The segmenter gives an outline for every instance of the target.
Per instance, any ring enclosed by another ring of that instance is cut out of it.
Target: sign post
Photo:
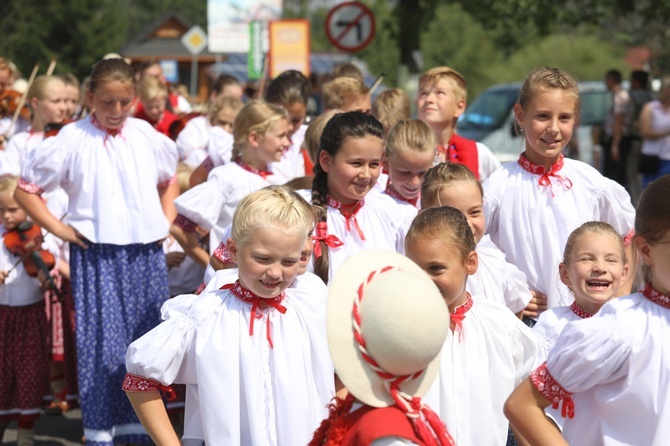
[[[249,32],[250,36],[248,58],[248,78],[251,80],[256,80],[260,79],[263,73],[263,67],[265,58],[263,48],[263,30],[264,26],[262,21],[252,21],[249,25]]]
[[[374,37],[375,31],[375,22],[373,12],[366,6],[358,2],[347,2],[339,4],[330,10],[327,16],[325,24],[326,32],[328,38],[332,44],[341,50],[347,52],[355,52],[361,50],[371,43]]]
[[[181,39],[182,44],[187,48],[192,55],[191,72],[190,93],[191,97],[195,97],[197,93],[198,70],[197,55],[204,50],[207,45],[207,36],[200,26],[195,25],[184,34]]]

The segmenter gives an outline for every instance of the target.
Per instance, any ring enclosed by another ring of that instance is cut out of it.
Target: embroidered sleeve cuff
[[[624,237],[623,236],[623,241],[624,247],[627,247],[631,245],[632,241],[633,238],[635,234],[635,230],[633,229],[631,229],[628,234]]]
[[[548,399],[555,404],[565,398],[570,397],[571,393],[565,390],[552,376],[547,369],[545,361],[541,366],[531,372],[530,377],[531,381],[538,390]]]
[[[181,214],[178,214],[173,223],[176,226],[182,229],[186,232],[191,232],[189,233],[195,232],[197,225],[196,223]]]
[[[44,191],[44,190],[40,188],[40,187],[33,183],[29,182],[23,178],[20,178],[17,187],[24,191],[28,193],[33,194],[41,195]]]
[[[206,171],[206,172],[210,172],[215,166],[211,158],[211,157],[208,156],[203,162],[202,165]]]
[[[220,261],[227,265],[237,265],[230,256],[224,242],[222,241],[217,248],[213,251],[212,255]]]
[[[169,179],[158,183],[157,187],[160,189],[165,188],[177,182],[177,178],[176,175]]]
[[[171,386],[164,386],[158,381],[152,379],[129,373],[126,373],[122,386],[122,390],[129,392],[163,392],[166,398],[171,401],[175,399],[176,395]]]

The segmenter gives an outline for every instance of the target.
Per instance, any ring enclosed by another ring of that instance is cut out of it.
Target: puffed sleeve
[[[68,171],[70,152],[67,148],[67,133],[63,131],[56,136],[45,139],[42,143],[28,154],[22,167],[21,175],[21,179],[19,183],[20,188],[30,193],[40,193],[52,191],[60,186]]]
[[[603,186],[598,202],[600,210],[600,220],[611,224],[624,239],[628,244],[632,236],[635,218],[635,210],[631,202],[630,194],[619,184],[607,178],[603,178]]]
[[[217,126],[212,128],[210,132],[210,137],[207,150],[210,158],[214,166],[220,166],[231,162],[234,140],[232,135],[223,129]]]
[[[535,363],[537,352],[537,337],[523,323],[510,313],[509,316],[515,319],[514,329],[510,334],[515,371],[515,376],[516,380],[515,385],[519,384],[528,377]]]
[[[484,194],[483,204],[484,206],[484,212],[486,224],[486,233],[489,234],[493,242],[497,244],[499,235],[499,207],[500,203],[496,193],[496,186],[492,180],[498,176],[499,172],[497,174],[483,182]]]
[[[175,179],[177,165],[179,157],[175,143],[168,137],[158,132],[155,135],[156,140],[154,145],[155,153],[156,165],[158,173],[158,185],[166,186]]]
[[[21,173],[21,152],[19,144],[26,144],[26,138],[21,134],[13,136],[8,142],[6,148],[0,152],[0,175],[6,175],[19,176]]]
[[[526,275],[517,267],[513,264],[505,260],[505,268],[503,274],[503,292],[506,305],[512,312],[516,313],[526,308],[532,297],[528,284]]]
[[[165,303],[161,311],[163,317],[165,321],[132,343],[128,348],[126,354],[126,367],[129,374],[155,380],[164,385],[169,385],[173,383],[190,384],[195,384],[194,348],[196,321],[186,315],[193,301],[199,297],[195,295],[183,295],[170,300]]]
[[[564,390],[570,393],[580,392],[596,386],[613,382],[627,374],[627,360],[629,356],[631,347],[621,327],[615,326],[609,318],[603,317],[595,317],[569,323],[563,330],[546,361],[546,368],[550,375]]]
[[[207,144],[207,136],[201,130],[199,123],[199,118],[195,118],[186,123],[184,128],[177,137],[176,144],[179,155],[179,159],[185,162],[192,156],[194,152],[203,151],[202,155],[204,156],[204,150]],[[198,165],[202,160],[192,163],[188,162],[186,163],[190,165]]]
[[[213,169],[210,173],[207,181],[190,189],[176,199],[174,203],[178,213],[206,230],[210,230],[215,226],[219,219],[223,206],[227,201],[230,193],[230,189],[233,185],[225,179],[225,171],[221,171],[227,166],[223,166]]]

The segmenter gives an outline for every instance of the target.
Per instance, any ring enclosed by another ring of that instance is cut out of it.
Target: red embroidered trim
[[[590,318],[595,314],[593,314],[588,312],[583,309],[578,305],[576,301],[574,301],[570,307],[570,308],[573,312],[575,314],[578,316],[583,319]]]
[[[233,261],[228,252],[224,242],[222,241],[214,251],[213,250],[212,256],[213,256],[225,264],[230,265],[236,265],[236,262]]]
[[[562,417],[574,418],[574,404],[571,398],[572,393],[565,390],[552,376],[549,372],[546,366],[546,361],[540,366],[531,372],[530,377],[532,383],[540,392],[544,396],[551,401],[554,408],[558,408],[559,402],[563,399]]]
[[[459,341],[463,340],[462,339],[463,329],[462,323],[465,318],[465,314],[471,309],[473,305],[473,301],[469,293],[467,294],[468,298],[467,301],[463,304],[455,309],[453,313],[450,314],[450,318],[454,323],[454,332],[458,333]]]
[[[663,294],[652,288],[651,284],[647,283],[643,291],[643,295],[648,299],[653,302],[665,308],[670,309],[670,296]]]
[[[385,193],[388,195],[392,197],[410,204],[414,206],[415,207],[417,207],[419,196],[415,198],[411,199],[409,199],[403,196],[399,193],[391,188],[391,183],[389,179],[386,186]]]
[[[205,172],[209,172],[214,169],[215,166],[213,160],[208,155],[202,163],[203,168],[207,171]]]
[[[547,172],[545,168],[528,160],[524,154],[522,153],[519,158],[518,163],[523,169],[533,174],[540,175],[538,182],[541,186],[549,186],[552,196],[554,196],[552,183],[550,177],[554,177],[566,189],[571,189],[572,183],[568,178],[560,175],[557,173],[564,167],[564,158],[562,154],[560,154],[556,162],[552,165],[550,170]]]
[[[260,176],[264,179],[268,176],[273,175],[273,172],[266,170],[260,170],[249,165],[239,160],[235,161],[242,169]]]
[[[168,400],[173,400],[176,398],[176,394],[172,387],[162,385],[159,381],[152,379],[129,373],[126,373],[122,386],[122,390],[130,392],[141,392],[162,391]]]
[[[176,175],[169,179],[162,182],[158,183],[157,187],[160,189],[165,188],[176,183],[177,182],[177,178]]]
[[[322,251],[320,242],[324,242],[325,245],[329,248],[336,248],[342,246],[343,242],[333,234],[327,235],[327,222],[320,222],[316,225],[314,235],[311,236],[314,243],[314,254],[317,259],[322,255]]]
[[[20,178],[17,187],[22,190],[28,193],[33,194],[41,195],[44,191],[44,190],[40,188],[40,187],[33,183],[29,182],[23,178]]]
[[[623,238],[623,243],[624,247],[627,247],[631,245],[632,241],[633,238],[635,234],[635,230],[633,229],[631,229],[628,234],[624,237]]]
[[[357,220],[356,215],[363,206],[364,204],[364,200],[360,200],[355,203],[352,211],[347,210],[340,202],[329,195],[327,195],[327,204],[332,207],[340,211],[345,218],[345,223],[347,231],[351,231],[352,223],[362,241],[365,241],[365,237],[359,225]]]
[[[262,298],[249,290],[241,286],[238,279],[232,284],[226,284],[219,289],[228,290],[238,299],[251,305],[251,311],[249,335],[252,336],[253,332],[254,323],[256,319],[261,319],[264,313],[261,307],[261,302],[265,303],[269,306],[274,308],[282,314],[286,313],[287,309],[281,304],[285,297],[285,291],[273,298]],[[271,323],[269,318],[267,318],[267,339],[271,349],[273,345],[271,335]]]
[[[92,125],[106,134],[106,135],[114,137],[121,134],[122,130],[125,125],[125,120],[120,128],[111,129],[103,126],[96,117],[94,112],[91,116],[91,121]]]
[[[186,232],[190,233],[195,232],[197,225],[196,223],[179,213],[173,222],[173,224],[182,229]]]

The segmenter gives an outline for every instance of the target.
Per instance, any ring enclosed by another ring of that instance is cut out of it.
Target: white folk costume
[[[345,260],[355,254],[364,250],[379,249],[394,251],[404,254],[404,242],[406,233],[411,223],[411,218],[398,209],[398,204],[392,199],[384,194],[368,193],[364,200],[357,202],[352,212],[345,217],[340,211],[342,204],[330,196],[327,197],[327,226],[322,222],[318,224],[314,232],[315,250],[313,255],[317,257],[321,255],[320,246],[315,242],[320,240],[325,241],[328,246],[329,256],[329,279]]]
[[[22,163],[28,153],[41,144],[44,138],[44,132],[34,132],[30,130],[15,134],[9,141],[4,151],[0,151],[0,175],[5,175],[20,176]]]
[[[30,127],[30,122],[22,117],[19,117],[9,132],[13,116],[6,116],[1,118],[0,119],[0,135],[5,135],[9,139],[15,135],[19,133],[27,131]]]
[[[220,127],[216,126],[211,129],[209,141],[207,147],[208,160],[205,161],[209,164],[207,168],[210,172],[214,167],[223,165],[231,162],[233,150],[234,139],[232,135]]]
[[[207,156],[207,146],[209,142],[210,132],[212,127],[206,116],[198,116],[188,121],[183,129],[177,137],[176,144],[179,155],[179,160],[192,167],[198,167],[204,161]]]
[[[166,302],[163,308],[163,323],[129,346],[127,354],[127,374],[123,388],[128,391],[149,390],[174,383],[196,385],[202,431],[205,443],[209,445],[293,445],[306,444],[319,423],[327,414],[326,405],[334,394],[333,367],[328,352],[325,329],[326,286],[308,291],[292,288],[272,299],[262,299],[241,287],[237,281],[218,290],[198,295],[183,295]],[[260,310],[259,301],[269,304],[266,309]]]
[[[534,334],[504,306],[486,299],[469,298],[467,302],[455,310],[451,317],[457,328],[449,333],[442,350],[440,368],[437,379],[423,399],[425,403],[438,413],[449,429],[456,443],[460,445],[506,445],[509,423],[503,413],[503,405],[516,386],[528,376],[534,364],[537,349]]]
[[[643,292],[611,300],[603,306],[594,317],[567,324],[544,364],[532,372],[531,379],[536,388],[547,398],[561,406],[568,417],[564,422],[563,436],[571,444],[598,445],[629,445],[664,446],[670,437],[670,399],[667,387],[670,375],[670,297],[660,294],[648,285]]]
[[[278,177],[282,178],[282,183],[285,183],[295,178],[305,176],[305,164],[301,149],[303,143],[307,125],[301,125],[300,127],[290,138],[291,143],[288,149],[283,153],[280,161],[272,164],[272,169]]]
[[[160,307],[169,296],[165,258],[159,241],[167,237],[169,225],[161,206],[159,190],[174,182],[178,155],[173,141],[157,132],[148,122],[128,117],[120,129],[106,129],[93,116],[64,126],[55,137],[46,139],[39,147],[28,154],[18,187],[29,193],[41,194],[62,187],[68,196],[68,223],[86,238],[88,247],[84,249],[75,244],[70,245],[72,286],[76,307],[77,364],[84,431],[87,441],[105,445],[142,442],[148,439],[125,395],[117,386],[125,374],[123,353],[131,342],[158,324]]]
[[[476,247],[479,262],[477,272],[467,278],[467,289],[473,296],[490,299],[498,302],[505,306],[515,313],[522,311],[528,304],[532,298],[525,274],[514,265],[507,261],[504,253],[493,243],[488,235],[484,235]]]
[[[484,203],[488,231],[492,240],[507,256],[507,260],[515,265],[527,276],[529,289],[544,293],[548,299],[548,308],[571,304],[574,298],[565,285],[561,283],[557,271],[569,234],[586,221],[601,221],[609,223],[624,237],[625,245],[629,244],[632,236],[635,213],[628,194],[622,186],[604,177],[596,170],[585,163],[560,156],[549,172],[545,172],[543,167],[532,163],[522,154],[518,162],[504,163],[483,185],[485,190]]]
[[[194,231],[196,225],[206,230],[210,230],[210,254],[221,243],[223,233],[226,227],[231,224],[236,207],[243,198],[249,194],[264,187],[275,184],[277,179],[272,171],[260,171],[240,161],[214,168],[210,173],[207,181],[187,191],[178,197],[174,202],[179,214],[174,223],[185,230],[190,232]]]
[[[398,210],[404,214],[403,219],[409,218],[410,222],[415,218],[418,213],[420,197],[418,196],[413,199],[408,199],[403,196],[399,193],[394,190],[390,187],[390,181],[387,181],[383,193],[391,198],[395,201],[398,206]]]

